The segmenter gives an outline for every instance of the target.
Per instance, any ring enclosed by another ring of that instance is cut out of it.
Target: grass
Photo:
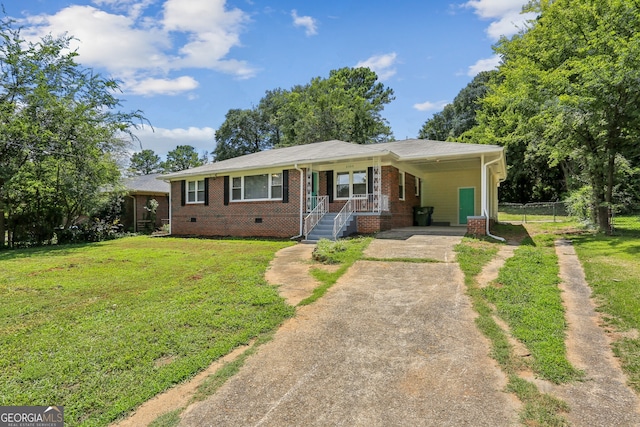
[[[495,319],[496,311],[493,304],[488,297],[488,288],[479,289],[476,277],[483,268],[498,252],[499,244],[494,242],[469,238],[464,238],[461,244],[456,246],[457,260],[464,274],[467,287],[467,292],[471,299],[473,307],[479,316],[475,319],[477,327],[489,340],[491,344],[491,355],[498,363],[509,379],[507,390],[517,395],[523,404],[523,408],[520,415],[524,425],[563,426],[567,424],[566,419],[560,414],[568,409],[565,403],[545,393],[540,393],[535,385],[519,377],[518,372],[530,364],[515,354],[506,331],[499,326]],[[517,236],[524,237],[522,226],[502,226],[501,233],[512,238]]]
[[[174,427],[178,425],[181,420],[180,416],[183,409],[177,409],[173,411],[168,412],[160,416],[148,425],[148,427]]]
[[[250,348],[245,351],[234,360],[228,363],[225,363],[222,368],[218,369],[214,374],[210,375],[199,385],[197,390],[192,399],[192,402],[201,401],[214,394],[226,381],[237,373],[244,364],[247,358],[252,355],[257,351],[258,347],[270,341],[273,337],[273,332],[269,332],[258,337]]]
[[[484,297],[482,291],[478,286],[475,278],[486,264],[498,253],[498,244],[466,237],[455,247],[457,260],[464,274],[467,292],[471,299],[473,307],[479,316],[475,320],[476,326],[491,341],[491,355],[498,363],[503,371],[507,373],[514,373],[522,367],[522,363],[514,356],[512,347],[505,332],[500,327],[495,320],[493,310]]]
[[[0,252],[0,297],[4,301],[0,308],[0,405],[64,405],[67,425],[103,426],[126,414],[133,408],[173,385],[187,379],[236,347],[272,330],[293,313],[273,287],[267,285],[263,277],[265,269],[276,251],[292,243],[286,242],[211,240],[136,237],[95,244]]]
[[[504,267],[500,270],[496,285],[485,288],[484,293],[488,301],[495,305],[497,312],[508,324],[514,337],[524,343],[531,353],[533,359],[532,368],[540,376],[557,384],[581,378],[581,373],[572,366],[566,357],[565,337],[566,325],[559,285],[557,257],[553,245],[553,236],[541,235],[516,250],[514,256],[506,261]]]
[[[618,236],[623,236],[640,238],[640,212],[633,215],[615,216],[612,221],[614,228],[614,234]]]
[[[562,215],[556,215],[556,216],[545,214],[534,214],[514,213],[499,212],[498,217],[498,221],[505,222],[557,222],[562,223],[571,221],[570,217]]]
[[[619,357],[631,385],[636,391],[640,393],[640,339],[638,335],[640,328],[640,251],[640,220],[636,217],[617,218],[616,219],[616,236],[608,236],[593,234],[573,235],[572,240],[584,268],[587,281],[592,289],[600,311],[608,325],[621,333],[622,338],[613,343],[614,354]]]
[[[558,427],[569,425],[567,420],[560,414],[563,412],[569,412],[569,407],[565,402],[545,393],[541,393],[534,384],[515,375],[510,375],[508,384],[506,390],[513,393],[522,401],[524,405],[521,411],[521,420],[524,425],[528,425]]]
[[[373,239],[370,237],[358,237],[358,238],[338,240],[334,242],[326,239],[322,239],[318,242],[313,256],[316,261],[326,264],[339,264],[339,267],[334,271],[329,271],[318,268],[312,268],[310,272],[313,277],[321,283],[313,292],[312,295],[301,301],[298,305],[307,305],[314,302],[326,293],[329,288],[335,284],[339,277],[343,275],[354,262],[362,258],[363,252]]]
[[[527,223],[526,227],[505,225],[498,226],[495,234],[516,239],[522,238],[525,245],[517,250],[514,258],[508,260],[494,286],[481,291],[477,288],[474,277],[491,253],[490,243],[465,239],[458,251],[459,262],[465,274],[470,296],[479,315],[476,321],[479,328],[492,341],[492,353],[509,378],[507,389],[517,395],[523,403],[521,421],[526,425],[562,426],[568,424],[561,414],[569,410],[565,403],[539,391],[534,384],[518,376],[506,335],[491,318],[494,309],[507,321],[512,334],[526,344],[533,357],[533,362],[528,364],[541,376],[557,383],[582,378],[582,373],[571,366],[564,356],[564,337],[565,321],[557,287],[557,260],[552,249],[553,240],[566,236],[572,239],[603,317],[610,327],[616,330],[620,338],[613,342],[613,352],[619,357],[630,385],[640,393],[640,289],[640,265],[637,261],[640,254],[640,215],[617,216],[614,220],[615,236],[608,236],[588,232],[575,221],[559,223]]]

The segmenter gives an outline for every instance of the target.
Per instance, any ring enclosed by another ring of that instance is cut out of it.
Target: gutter
[[[304,191],[303,193],[304,185],[304,181],[303,170],[299,168],[297,163],[295,163],[294,168],[299,171],[300,175],[300,201],[299,205],[300,207],[300,211],[299,218],[300,216],[299,234],[290,238],[291,240],[296,239],[302,237],[303,233],[303,203]]]
[[[488,186],[487,182],[488,172],[488,167],[493,164],[501,160],[501,156],[487,163],[484,163],[484,154],[482,158],[484,164],[483,165],[482,173],[484,176],[482,180],[482,184],[484,188],[485,192],[484,209],[484,215],[486,219],[486,235],[502,242],[506,242],[505,238],[491,234],[490,229],[490,220],[488,212],[488,202],[487,198],[488,192]]]

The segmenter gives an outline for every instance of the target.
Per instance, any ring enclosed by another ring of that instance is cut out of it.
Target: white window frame
[[[339,200],[347,200],[354,197],[353,187],[354,189],[354,174],[363,173],[365,180],[364,184],[365,186],[365,193],[362,194],[358,193],[358,195],[366,197],[368,192],[368,173],[366,169],[363,170],[359,169],[358,170],[346,171],[338,171],[334,172],[334,184],[333,188],[334,194],[334,199]],[[345,175],[348,174],[349,178],[349,193],[348,197],[342,197],[338,196],[338,185],[347,185],[345,184],[339,184],[338,179],[338,175]],[[363,183],[357,183],[361,185]]]
[[[205,190],[204,179],[200,180],[190,180],[186,181],[186,204],[203,204],[205,201]],[[193,183],[193,190],[190,189],[190,184]],[[200,201],[198,197],[201,193],[202,198]],[[193,200],[190,200],[190,195],[193,195]]]
[[[406,196],[406,179],[405,172],[401,171],[399,173],[399,200],[405,200]]]
[[[270,173],[262,173],[251,175],[244,175],[231,177],[229,185],[230,187],[231,202],[254,202],[278,200],[282,200],[283,192],[283,176],[282,172],[274,172]],[[267,198],[245,198],[245,178],[248,177],[263,176],[266,175],[268,180],[267,185]],[[280,195],[277,197],[272,196],[275,188],[280,188]],[[234,190],[240,190],[240,198],[235,198]],[[240,187],[234,185],[239,178],[240,182]],[[280,178],[279,183],[274,182],[276,177]]]
[[[415,196],[420,196],[420,192],[421,180],[419,177],[415,177],[414,175],[415,187]]]

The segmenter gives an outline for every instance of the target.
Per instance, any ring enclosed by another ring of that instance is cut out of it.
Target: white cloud
[[[449,101],[446,101],[442,100],[440,101],[432,102],[428,101],[421,103],[417,103],[413,105],[413,108],[419,111],[427,111],[442,110],[448,103],[449,105]]]
[[[476,14],[485,19],[495,19],[514,12],[520,12],[522,8],[527,2],[526,0],[470,0],[464,5],[467,7],[474,8]]]
[[[521,29],[525,27],[527,21],[535,17],[535,13],[528,13],[522,14],[522,8],[528,2],[525,0],[470,0],[463,5],[466,7],[474,9],[475,13],[481,18],[493,21],[486,30],[488,36],[497,41],[502,36],[508,37],[515,34]]]
[[[396,70],[394,66],[396,62],[397,54],[393,52],[387,54],[379,55],[375,55],[363,61],[358,62],[355,66],[356,68],[363,67],[368,68],[377,73],[380,80],[385,80],[396,74]]]
[[[134,143],[134,151],[139,151],[141,145],[143,149],[152,149],[157,155],[166,156],[166,153],[174,149],[179,145],[191,145],[200,153],[205,151],[212,152],[215,148],[215,129],[208,127],[200,128],[196,127],[168,129],[164,128],[156,128],[152,129],[148,126],[144,126],[137,130],[134,130],[134,134],[140,139],[140,143]]]
[[[294,8],[291,12],[291,16],[293,20],[294,27],[301,27],[305,28],[305,34],[308,36],[317,35],[317,20],[310,16],[299,16]]]
[[[20,21],[23,26],[23,34],[31,40],[36,40],[48,34],[58,35],[67,34],[74,37],[70,47],[79,51],[78,59],[84,66],[105,68],[114,77],[127,81],[129,87],[158,83],[163,80],[174,82],[174,88],[194,89],[194,81],[188,81],[183,78],[166,79],[167,74],[185,68],[201,68],[215,70],[242,78],[253,77],[257,72],[245,61],[228,58],[231,49],[241,45],[240,35],[249,19],[248,15],[239,9],[228,9],[224,0],[164,0],[161,17],[153,15],[145,16],[144,11],[156,0],[93,0],[97,7],[73,5],[60,10],[56,14],[28,16]],[[160,91],[156,93],[178,94],[178,90]]]
[[[520,30],[525,28],[528,21],[535,18],[536,14],[534,13],[527,13],[525,14],[515,13],[506,15],[497,21],[492,22],[486,30],[487,33],[492,39],[497,40],[503,36],[508,37],[515,34]]]
[[[128,83],[125,82],[123,89],[124,90],[137,95],[153,95],[157,94],[170,95],[174,95],[195,89],[200,85],[192,76],[182,76],[175,79],[169,79],[147,78],[139,81]]]
[[[167,58],[163,51],[170,47],[169,36],[158,28],[140,29],[135,28],[135,21],[128,16],[111,14],[90,6],[71,6],[61,10],[54,15],[41,15],[27,18],[27,22],[32,25],[24,30],[25,34],[31,38],[39,38],[50,33],[55,36],[67,33],[75,38],[70,47],[78,50],[80,55],[79,60],[85,65],[93,67],[103,67],[116,74],[121,70],[133,70],[143,68],[148,69],[166,66]]]
[[[493,57],[478,60],[476,63],[469,67],[467,75],[472,77],[476,75],[482,71],[488,71],[497,68],[500,64],[502,58],[498,55],[491,56]]]

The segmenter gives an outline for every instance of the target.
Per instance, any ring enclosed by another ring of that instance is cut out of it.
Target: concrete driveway
[[[518,426],[517,401],[503,390],[506,380],[488,354],[488,344],[474,326],[474,313],[465,292],[462,273],[454,261],[453,246],[462,239],[458,236],[438,236],[429,243],[429,235],[403,240],[374,240],[365,255],[378,258],[434,258],[442,262],[420,263],[359,261],[319,300],[312,305],[299,308],[295,317],[284,324],[272,339],[247,360],[243,368],[210,398],[189,408],[184,415],[180,426]]]

